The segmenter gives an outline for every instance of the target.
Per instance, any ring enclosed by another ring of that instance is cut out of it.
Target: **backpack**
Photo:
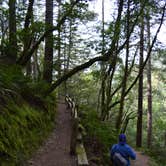
[[[126,159],[119,153],[115,152],[115,154],[113,156],[113,161],[116,166],[127,166],[128,163]]]

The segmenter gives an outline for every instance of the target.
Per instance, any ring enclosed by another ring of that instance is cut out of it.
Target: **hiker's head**
[[[124,134],[120,134],[119,137],[119,143],[121,144],[125,144],[126,142],[126,135]]]

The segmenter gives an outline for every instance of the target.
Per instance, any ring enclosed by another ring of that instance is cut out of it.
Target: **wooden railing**
[[[84,128],[80,123],[80,121],[78,115],[78,108],[73,100],[68,96],[66,96],[65,99],[67,106],[67,108],[71,110],[72,122],[72,130],[71,139],[70,148],[70,152],[72,155],[76,155],[77,157],[78,166],[85,166],[89,165],[86,153],[83,142],[83,133],[85,133],[85,129]]]

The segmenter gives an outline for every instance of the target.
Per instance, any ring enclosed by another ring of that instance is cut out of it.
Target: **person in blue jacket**
[[[113,157],[115,153],[119,153],[123,158],[127,160],[127,165],[125,166],[130,166],[130,162],[129,158],[133,159],[134,160],[136,159],[136,155],[132,148],[126,143],[126,135],[124,134],[120,134],[119,136],[119,140],[118,144],[114,144],[110,150],[111,159],[114,165],[115,166],[116,166],[116,164],[113,160]]]

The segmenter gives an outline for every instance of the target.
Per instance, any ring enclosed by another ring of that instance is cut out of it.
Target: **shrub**
[[[104,122],[99,119],[97,112],[91,109],[92,108],[82,107],[81,110],[81,121],[86,130],[87,133],[86,138],[87,150],[94,154],[95,155],[91,157],[93,161],[95,156],[96,160],[99,160],[100,157],[100,163],[97,161],[95,162],[98,162],[97,164],[107,164],[110,162],[109,155],[109,149],[117,140],[116,133],[111,126],[112,125],[108,122]],[[87,111],[82,111],[85,110]],[[95,153],[97,152],[98,154]]]

